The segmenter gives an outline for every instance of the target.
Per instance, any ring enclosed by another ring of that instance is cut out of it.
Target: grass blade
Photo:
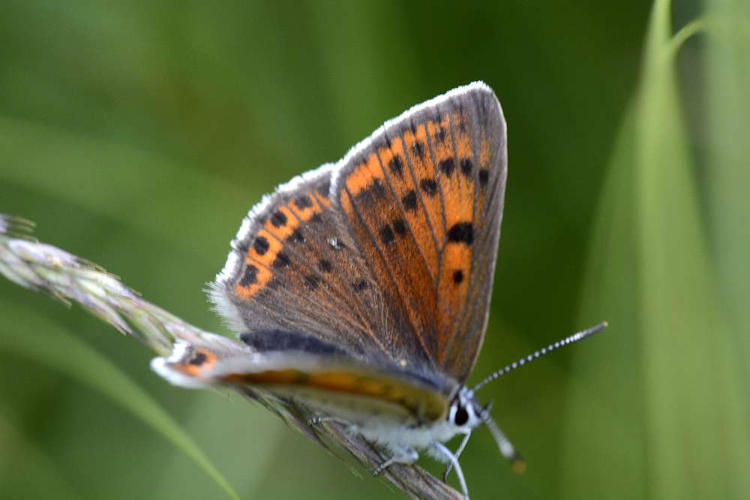
[[[722,301],[729,316],[733,347],[745,381],[750,380],[750,365],[746,361],[750,356],[750,310],[747,306],[747,300],[750,295],[750,268],[746,265],[750,249],[750,227],[747,223],[747,216],[750,212],[750,199],[747,195],[747,188],[750,184],[750,170],[747,165],[750,154],[750,100],[747,93],[750,88],[750,3],[739,0],[708,0],[707,5],[713,20],[707,40],[707,141],[708,145],[707,164],[711,223],[717,267],[722,294]],[[745,384],[745,403],[750,402],[750,384]]]
[[[576,368],[583,379],[572,388],[567,450],[581,450],[579,443],[587,443],[585,461],[571,459],[563,493],[570,497],[621,495],[622,491],[610,484],[587,484],[589,468],[617,470],[616,479],[626,489],[640,484],[643,490],[633,490],[633,498],[741,498],[750,492],[743,477],[750,451],[741,386],[741,378],[726,320],[722,315],[695,178],[676,78],[669,2],[659,0],[654,4],[647,37],[641,81],[620,140],[610,164],[609,180],[602,198],[602,217],[594,232],[584,311],[587,320],[593,311],[611,320],[610,350],[600,342],[600,359]],[[623,386],[606,388],[597,384],[598,369],[619,371]],[[624,449],[613,452],[610,446],[596,445],[597,439],[607,443],[616,437],[625,443]],[[594,470],[596,478],[613,478]],[[608,435],[606,425],[615,423]]]

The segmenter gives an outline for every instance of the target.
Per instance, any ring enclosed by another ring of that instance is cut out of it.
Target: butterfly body
[[[457,460],[466,440],[455,455],[442,444],[457,434],[468,435],[472,429],[489,418],[464,385],[479,352],[487,322],[500,229],[507,169],[506,128],[500,104],[491,89],[482,83],[473,83],[418,105],[385,124],[334,164],[326,164],[283,185],[253,208],[241,224],[225,266],[212,286],[211,297],[217,310],[240,335],[240,341],[221,340],[179,344],[168,358],[157,358],[151,366],[174,384],[192,387],[222,385],[240,388],[281,414],[305,415],[311,425],[328,419],[345,422],[349,430],[385,447],[392,456],[383,465],[414,462],[418,449],[426,449],[454,466],[466,490]]]

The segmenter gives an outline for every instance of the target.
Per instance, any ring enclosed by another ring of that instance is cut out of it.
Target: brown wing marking
[[[437,285],[440,307],[437,312],[439,326],[438,334],[440,348],[438,358],[441,364],[445,362],[446,349],[455,333],[458,318],[468,292],[473,239],[475,230],[474,219],[474,200],[475,184],[473,174],[474,167],[471,152],[471,144],[467,132],[466,117],[458,112],[447,114],[437,128],[433,143],[436,147],[435,154],[441,167],[441,188],[444,195],[444,203],[443,212],[446,218],[446,234],[441,251],[441,266],[438,274]],[[446,130],[446,137],[441,141],[439,135],[441,130]]]
[[[245,330],[282,328],[291,331],[302,331],[326,340],[338,342],[355,354],[372,348],[387,353],[390,349],[380,335],[378,325],[389,321],[378,287],[366,287],[357,293],[357,287],[374,282],[369,270],[332,207],[328,196],[329,176],[306,183],[300,182],[295,190],[277,192],[262,207],[251,214],[248,231],[234,244],[242,262],[219,280],[214,298],[222,305],[225,292],[245,325]]]
[[[464,122],[473,126],[463,127],[454,125],[453,130],[457,132],[456,151],[459,157],[472,160],[471,180],[474,186],[472,208],[472,242],[446,243],[446,249],[453,248],[452,252],[463,252],[462,247],[471,247],[469,260],[464,256],[459,259],[464,265],[468,265],[468,275],[464,272],[465,291],[462,296],[463,303],[455,322],[454,334],[448,338],[442,360],[445,370],[456,375],[459,381],[465,380],[474,364],[482,342],[488,315],[501,222],[507,164],[505,153],[505,123],[496,99],[476,94],[469,97],[461,110]]]
[[[379,147],[374,148],[374,154],[370,154],[379,165],[394,195],[394,200],[403,212],[422,256],[431,274],[437,269],[438,255],[438,249],[429,216],[424,210],[424,203],[418,181],[414,174],[412,163],[405,150],[414,146],[413,139],[411,146],[400,135],[390,138],[386,138],[386,143]]]
[[[413,234],[409,233],[394,192],[386,182],[386,175],[380,163],[374,155],[369,155],[368,160],[359,162],[345,178],[339,195],[340,205],[355,235],[360,247],[373,269],[375,278],[391,304],[400,304],[401,315],[408,323],[416,338],[421,355],[416,358],[428,358],[434,347],[427,344],[425,336],[432,328],[430,315],[423,313],[435,307],[435,296],[414,293],[414,287],[420,284],[430,290],[432,281]],[[403,339],[397,324],[384,333],[394,339],[392,344],[406,347],[404,354],[413,353],[415,347],[409,339]]]
[[[273,275],[273,269],[289,268],[297,271],[290,276],[295,286],[309,294],[320,291],[320,302],[320,308],[332,315],[337,315],[342,322],[364,328],[369,334],[372,340],[383,349],[385,348],[372,329],[364,319],[367,313],[354,302],[352,311],[331,306],[337,302],[349,300],[351,291],[344,289],[337,280],[328,280],[325,284],[323,276],[334,270],[330,260],[319,259],[316,266],[311,264],[310,256],[322,255],[326,253],[316,239],[308,236],[308,227],[304,225],[314,216],[330,206],[330,201],[319,195],[312,195],[306,203],[304,198],[297,197],[272,215],[255,237],[254,245],[249,248],[246,255],[246,263],[250,270],[252,265],[259,269],[259,273],[267,283]],[[246,300],[252,296],[240,281],[235,292]],[[283,219],[284,225],[279,224]]]
[[[416,123],[412,122],[410,129],[406,129],[403,135],[404,141],[407,146],[407,158],[420,193],[422,205],[434,239],[435,248],[439,251],[445,236],[446,226],[438,174],[433,156],[430,150],[430,140],[428,136],[427,124],[420,122]],[[432,268],[433,273],[437,270]]]

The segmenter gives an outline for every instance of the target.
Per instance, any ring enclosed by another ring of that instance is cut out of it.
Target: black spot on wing
[[[416,141],[413,146],[413,151],[418,158],[423,158],[425,153],[425,147],[424,143],[420,141]]]
[[[253,284],[257,282],[257,277],[258,269],[256,266],[251,264],[246,267],[244,271],[243,275],[240,281],[240,286],[246,287]]]
[[[301,243],[305,241],[304,235],[300,229],[295,229],[291,235],[289,236],[289,240],[295,243]]]
[[[448,242],[463,243],[468,246],[472,244],[474,239],[473,230],[473,225],[468,222],[463,222],[452,225],[448,232]]]
[[[393,221],[392,225],[394,230],[396,234],[400,236],[404,236],[407,232],[407,227],[405,221],[402,219],[397,219]]]
[[[437,134],[437,138],[439,142],[444,143],[446,139],[447,135],[447,129],[441,126]],[[434,121],[439,121],[439,119],[438,119]]]
[[[283,252],[279,252],[276,257],[272,264],[273,268],[279,269],[288,266],[291,262],[288,256]]]
[[[265,254],[269,248],[269,242],[264,236],[260,236],[255,239],[253,243],[253,247],[257,254],[261,256]]]
[[[446,177],[450,177],[455,169],[455,164],[453,158],[449,158],[442,160],[439,164],[439,168]]]
[[[486,186],[489,180],[489,170],[485,168],[483,168],[479,170],[479,181],[481,186]]]
[[[393,243],[395,240],[395,236],[393,231],[389,225],[384,225],[380,230],[379,234],[382,242],[387,245]]]
[[[195,354],[195,355],[188,363],[191,365],[200,366],[205,362],[207,361],[208,357],[205,353],[201,352],[199,352]]]
[[[278,228],[285,225],[287,221],[287,218],[285,214],[279,210],[280,211],[277,211],[272,215],[270,219],[273,226]]]
[[[301,195],[296,198],[294,202],[296,206],[300,209],[304,209],[312,207],[313,205],[308,195]]]
[[[424,193],[431,197],[435,196],[437,192],[437,182],[431,178],[429,178],[420,180],[420,186]]]
[[[403,175],[403,162],[399,156],[394,156],[389,162],[388,166],[391,172],[400,177],[404,176]]]
[[[407,194],[403,196],[402,201],[405,209],[413,211],[416,210],[417,204],[417,196],[415,190],[410,190]]]
[[[381,199],[385,197],[387,193],[386,189],[383,183],[380,179],[375,179],[371,188],[372,192],[376,197]]]
[[[308,275],[304,277],[304,282],[307,287],[312,290],[316,290],[319,288],[321,281],[320,277],[319,277],[315,275]]]

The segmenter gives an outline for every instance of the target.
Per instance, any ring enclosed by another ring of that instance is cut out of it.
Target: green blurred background
[[[386,119],[452,87],[481,78],[497,91],[509,125],[509,177],[496,283],[486,341],[472,380],[564,335],[607,318],[612,326],[604,335],[547,358],[484,389],[481,398],[495,400],[495,418],[530,462],[526,475],[513,476],[486,430],[477,430],[461,460],[473,498],[750,498],[749,384],[750,314],[748,163],[750,156],[750,26],[747,1],[666,2],[600,1],[403,2],[36,2],[1,0],[0,5],[0,211],[36,220],[38,238],[105,266],[153,302],[208,330],[227,332],[210,310],[202,290],[220,268],[243,215],[262,195],[298,173],[337,158]],[[44,345],[80,341],[110,361],[178,421],[243,498],[397,498],[400,494],[376,479],[355,477],[344,465],[261,409],[233,395],[175,389],[148,370],[149,351],[79,310],[0,281],[0,498],[224,498],[224,492],[203,470],[150,427],[43,353]],[[683,44],[671,34],[697,17],[702,33]]]

